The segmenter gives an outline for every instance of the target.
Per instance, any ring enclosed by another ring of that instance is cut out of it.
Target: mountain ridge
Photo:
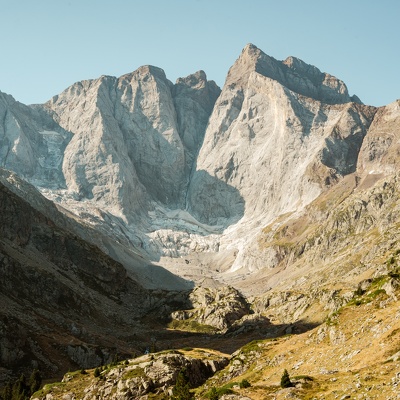
[[[119,78],[104,76],[97,79],[75,83],[42,106],[33,107],[59,126],[61,131],[43,130],[41,134],[33,133],[33,142],[47,142],[47,157],[44,162],[47,174],[55,177],[61,190],[52,190],[53,178],[43,182],[43,173],[34,163],[33,154],[40,152],[32,147],[29,166],[16,165],[3,158],[2,165],[20,173],[37,185],[46,187],[44,194],[83,215],[91,215],[90,220],[100,222],[95,209],[99,207],[115,216],[116,222],[139,251],[154,260],[170,253],[167,242],[171,229],[176,232],[173,241],[182,242],[175,254],[185,255],[191,252],[190,248],[221,248],[221,240],[200,235],[188,219],[158,221],[149,215],[159,215],[160,206],[165,217],[178,208],[189,213],[198,226],[213,226],[210,231],[222,232],[239,221],[265,219],[265,225],[273,218],[315,198],[329,182],[354,171],[359,148],[373,117],[375,108],[351,103],[345,83],[294,57],[279,62],[253,45],[248,44],[230,70],[222,94],[213,81],[208,82],[203,71],[178,79],[174,85],[167,79],[163,70],[152,66],[144,66]],[[246,205],[254,203],[251,174],[256,174],[276,176],[270,184],[259,186],[255,192],[277,194],[276,184],[287,182],[285,191],[294,199],[286,201],[263,196],[255,201],[253,213],[246,212]],[[299,156],[293,152],[293,164],[277,176],[272,163],[262,152],[268,153],[267,143],[281,149],[269,156],[278,167],[288,157],[287,148],[304,149],[303,165],[289,181],[290,172],[297,165]],[[331,138],[321,136],[328,125],[332,124]],[[218,147],[216,142],[226,135],[231,135]],[[312,151],[314,159],[306,165],[308,153]],[[234,182],[246,178],[248,186]],[[305,94],[324,99],[325,103],[313,99]],[[273,209],[268,216],[265,212],[272,204]],[[230,148],[235,140],[238,151]],[[340,106],[344,116],[338,119]],[[31,175],[35,170],[39,171],[37,178]],[[301,175],[311,178],[308,184]],[[339,104],[331,104],[334,98]],[[251,160],[254,153],[257,161]]]

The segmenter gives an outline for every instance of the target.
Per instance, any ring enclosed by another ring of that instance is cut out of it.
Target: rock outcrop
[[[78,396],[84,400],[99,399],[146,399],[150,396],[171,396],[173,387],[176,383],[178,374],[184,373],[190,388],[198,387],[208,378],[223,368],[229,363],[227,358],[213,353],[188,355],[175,351],[160,353],[144,356],[126,361],[110,367],[100,373],[98,377],[87,377],[84,391],[75,390],[69,393],[60,392],[56,385],[45,386],[42,391],[35,393],[34,399],[62,398],[61,396]],[[66,373],[60,386],[68,386],[85,377],[79,374]]]
[[[371,125],[360,152],[357,168],[358,173],[363,176],[370,175],[375,176],[375,180],[381,178],[385,175],[389,175],[398,171],[399,155],[399,146],[400,106],[400,100],[399,100],[379,109],[376,114],[372,124]]]
[[[176,311],[171,314],[173,319],[184,321],[195,321],[200,324],[212,327],[219,331],[224,332],[243,317],[250,313],[250,305],[239,291],[228,286],[213,289],[211,288],[198,287],[191,291],[189,298],[193,309]]]
[[[296,59],[279,62],[268,56],[250,44],[244,50],[229,72],[223,90],[214,107],[188,192],[188,208],[200,222],[227,227],[237,223],[221,240],[220,250],[235,247],[239,250],[239,255],[233,266],[234,270],[244,266],[251,267],[242,254],[260,223],[266,225],[280,215],[302,209],[326,189],[346,175],[355,171],[359,152],[375,113],[375,108],[352,102],[343,83]]]

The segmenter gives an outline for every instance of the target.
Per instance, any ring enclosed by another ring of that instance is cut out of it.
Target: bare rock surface
[[[192,308],[188,310],[184,310],[176,311],[171,314],[172,318],[178,320],[193,320],[201,324],[215,328],[219,331],[225,331],[244,316],[250,314],[250,305],[239,291],[229,286],[219,287],[220,288],[197,287],[190,293],[189,298]]]
[[[245,48],[241,55],[229,71],[225,85],[212,113],[188,192],[188,208],[200,222],[228,227],[220,241],[220,250],[235,246],[239,251],[239,255],[233,266],[233,270],[248,264],[242,252],[260,224],[267,224],[279,215],[299,210],[316,198],[326,188],[342,177],[355,171],[359,152],[375,112],[374,108],[351,102],[344,85],[337,80],[324,78],[331,83],[325,89],[338,95],[326,100],[319,89],[312,85],[312,76],[317,75],[318,70],[294,59],[288,65],[277,61],[250,45]],[[299,82],[288,71],[298,67],[298,73],[305,72]]]
[[[171,396],[173,387],[176,382],[178,374],[183,371],[191,388],[199,386],[208,378],[228,364],[228,358],[214,353],[187,355],[177,351],[172,351],[166,354],[161,353],[144,356],[135,359],[131,359],[103,371],[98,378],[86,377],[87,385],[83,390],[74,390],[68,393],[61,393],[57,386],[46,388],[36,394],[33,399],[46,400],[51,397],[55,399],[64,398],[67,394],[74,398],[78,395],[84,400],[101,399],[147,399],[150,395]],[[74,387],[74,381],[78,381],[84,377],[74,374],[66,373],[60,386]]]
[[[92,199],[119,208],[127,214],[139,214],[141,209],[148,209],[150,200],[158,201],[173,208],[181,207],[185,196],[185,191],[194,157],[201,143],[208,117],[220,89],[212,82],[208,83],[204,71],[179,80],[175,87],[166,77],[162,69],[151,66],[144,66],[130,74],[117,78],[104,76],[96,80],[79,82],[45,104],[46,108],[53,111],[59,124],[74,135],[65,152],[63,171],[69,189],[86,199]]]

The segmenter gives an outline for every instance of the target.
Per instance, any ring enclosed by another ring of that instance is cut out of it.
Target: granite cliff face
[[[22,176],[37,183],[41,183],[52,188],[65,187],[65,181],[61,168],[65,148],[72,136],[69,132],[64,130],[46,113],[42,111],[40,107],[29,107],[15,101],[13,97],[0,92],[0,166],[17,172]]]
[[[92,200],[106,207],[117,210],[131,217],[151,209],[151,201],[159,202],[171,208],[182,208],[192,166],[203,137],[209,114],[219,93],[218,87],[212,82],[208,82],[202,71],[180,80],[173,86],[160,68],[145,66],[118,79],[105,76],[93,81],[79,82],[45,104],[45,108],[50,111],[61,127],[74,134],[66,149],[62,167],[68,189],[84,199]]]
[[[350,97],[344,82],[292,56],[281,62],[265,54],[253,45],[247,45],[229,72],[222,92],[201,70],[172,84],[160,68],[145,66],[119,78],[103,76],[95,80],[78,82],[42,106],[26,107],[3,95],[3,141],[1,165],[15,171],[41,188],[45,195],[101,229],[111,229],[110,234],[146,257],[156,261],[161,256],[180,256],[202,251],[221,253],[233,249],[239,255],[232,269],[244,266],[243,250],[262,224],[266,225],[281,214],[301,209],[341,177],[355,171],[360,148],[375,112],[374,108],[362,105],[358,98]]]
[[[338,177],[355,171],[359,151],[364,137],[374,114],[374,108],[351,102],[344,83],[299,60],[291,58],[283,62],[279,62],[263,53],[252,45],[248,45],[230,70],[223,90],[215,105],[197,162],[197,167],[190,184],[188,195],[191,209],[200,221],[212,224],[225,223],[228,227],[231,217],[235,222],[244,216],[246,220],[266,222],[281,214],[301,208],[320,194],[322,190]]]

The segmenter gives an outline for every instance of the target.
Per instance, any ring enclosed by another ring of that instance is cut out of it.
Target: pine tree
[[[12,388],[12,400],[23,400],[28,397],[29,397],[29,391],[28,387],[26,383],[26,379],[24,374],[22,374],[19,379],[15,382]]]
[[[192,395],[190,391],[189,381],[186,375],[186,370],[182,369],[178,374],[175,385],[172,391],[172,399],[175,400],[188,400],[192,399]]]
[[[281,387],[284,388],[292,387],[293,385],[291,381],[287,370],[285,369],[283,374],[281,378]]]
[[[5,400],[12,400],[12,387],[11,382],[7,382],[7,383],[2,392],[2,399]]]
[[[34,369],[29,379],[29,383],[28,384],[30,392],[30,395],[34,394],[40,387],[42,382],[42,378],[40,372],[36,369]]]

